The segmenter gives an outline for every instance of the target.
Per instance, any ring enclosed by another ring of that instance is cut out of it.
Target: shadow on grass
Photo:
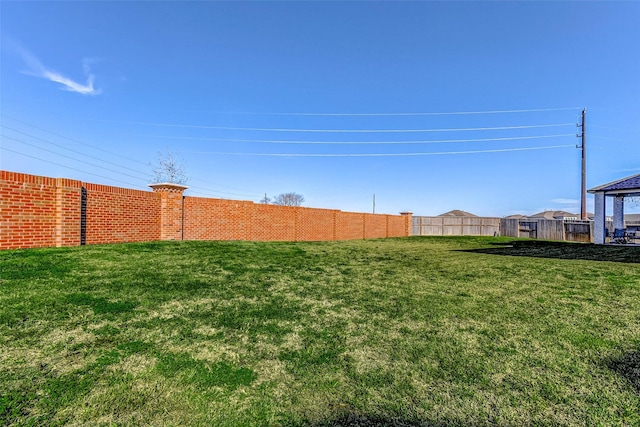
[[[607,367],[626,379],[636,391],[638,393],[640,393],[640,351],[634,351],[622,355],[621,357],[607,361]]]
[[[537,257],[546,258],[584,260],[617,262],[636,263],[640,263],[640,245],[597,245],[591,244],[533,240],[519,240],[506,243],[495,243],[496,248],[489,248],[466,250],[462,250],[465,252],[491,254],[492,255]]]

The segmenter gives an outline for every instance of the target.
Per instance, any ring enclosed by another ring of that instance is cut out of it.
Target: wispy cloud
[[[80,83],[69,78],[53,70],[46,67],[29,51],[18,44],[14,44],[15,48],[21,56],[29,69],[25,73],[25,74],[44,79],[63,85],[63,89],[69,91],[85,95],[97,95],[101,93],[101,90],[94,87],[94,75],[91,73],[90,66],[93,61],[92,59],[83,59],[83,67],[84,73],[87,79],[85,83]]]
[[[553,199],[550,201],[556,204],[571,204],[571,205],[580,203],[580,200],[574,199],[563,198],[559,198],[557,199]]]
[[[86,95],[96,95],[100,93],[100,89],[95,89],[93,85],[94,78],[93,74],[88,76],[86,84],[81,84],[74,81],[56,72],[48,70],[45,70],[41,76],[53,82],[59,83],[64,85],[64,89],[70,91]]]

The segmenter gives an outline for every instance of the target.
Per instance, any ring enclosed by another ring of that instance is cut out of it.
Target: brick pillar
[[[79,181],[61,178],[57,178],[55,186],[56,193],[55,214],[55,247],[72,246],[79,246],[81,243],[81,195],[82,183]]]
[[[183,192],[189,187],[171,183],[158,183],[149,185],[155,192],[160,194],[161,198],[161,213],[160,240],[183,240]]]
[[[400,212],[400,216],[401,215],[404,217],[405,221],[405,236],[411,236],[412,234],[412,212],[407,211],[405,212]]]

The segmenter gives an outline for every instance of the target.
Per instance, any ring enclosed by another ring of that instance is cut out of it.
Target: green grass
[[[613,247],[494,238],[418,238],[320,243],[166,242],[0,252],[0,425],[52,425],[381,426],[640,425],[640,248]]]

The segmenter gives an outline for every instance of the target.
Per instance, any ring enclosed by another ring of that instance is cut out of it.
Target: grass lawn
[[[162,242],[0,252],[0,425],[173,425],[240,426],[383,426],[640,425],[640,248],[538,242],[503,238],[415,238],[311,243],[207,242]]]

